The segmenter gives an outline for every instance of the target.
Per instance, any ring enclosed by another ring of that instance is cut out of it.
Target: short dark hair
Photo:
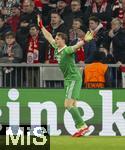
[[[58,36],[62,38],[64,41],[65,39],[66,44],[68,40],[68,38],[66,34],[61,32],[57,32],[56,36]]]
[[[16,38],[16,34],[14,32],[10,31],[5,34],[5,38],[9,36],[13,36],[11,37]]]
[[[99,21],[98,17],[94,16],[92,16],[89,18],[89,22],[91,20],[95,22],[100,23],[100,19]]]
[[[81,23],[82,26],[83,22],[81,18],[74,18],[73,21],[77,21]]]
[[[34,27],[38,30],[40,30],[40,28],[35,24],[31,24],[29,25],[29,29],[30,29]]]
[[[57,10],[53,10],[52,9],[51,14],[56,14],[61,17],[61,16]]]

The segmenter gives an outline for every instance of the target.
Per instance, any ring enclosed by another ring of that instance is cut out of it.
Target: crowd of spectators
[[[67,44],[72,45],[78,41],[80,37],[85,35],[88,30],[94,32],[94,39],[84,45],[75,55],[76,63],[88,63],[92,62],[93,56],[94,51],[102,51],[105,53],[104,62],[108,64],[125,64],[125,0],[1,0],[0,3],[0,63],[28,63],[32,64],[41,63],[54,64],[58,62],[54,56],[54,50],[45,39],[42,34],[37,25],[37,15],[39,14],[43,20],[43,22],[48,31],[55,37],[57,32],[62,32],[67,34],[69,38]]]

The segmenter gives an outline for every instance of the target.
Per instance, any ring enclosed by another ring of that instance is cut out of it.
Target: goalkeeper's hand
[[[43,26],[43,22],[40,16],[41,15],[37,15],[37,21],[38,25],[42,30]]]
[[[84,40],[85,42],[89,42],[90,41],[94,38],[94,34],[92,32],[88,31],[85,35]]]

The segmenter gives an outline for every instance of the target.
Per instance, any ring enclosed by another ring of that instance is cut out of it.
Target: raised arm
[[[50,32],[49,33],[43,25],[42,20],[39,15],[37,17],[38,25],[41,29],[42,32],[44,36],[48,41],[50,44],[53,44],[55,41]]]
[[[72,48],[75,53],[78,49],[79,51],[79,47],[80,48],[86,43],[84,42],[88,42],[92,40],[94,35],[92,34],[94,33],[88,32],[87,32],[84,38],[81,38],[81,41],[77,42],[78,43],[73,46],[72,47]]]
[[[80,48],[84,45],[84,41],[82,40],[78,42],[76,43],[78,44],[76,44],[72,46],[71,46],[74,52],[77,52],[75,51],[79,50],[79,48]]]

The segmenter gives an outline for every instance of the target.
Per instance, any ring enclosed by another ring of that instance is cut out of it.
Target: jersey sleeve
[[[74,48],[72,47],[74,46],[68,46],[65,51],[67,54],[71,54],[75,52]]]
[[[56,58],[58,54],[58,48],[55,42],[55,40],[52,44],[51,42],[51,45],[54,49],[54,57]]]
[[[58,49],[57,45],[56,44],[54,40],[51,44],[51,45],[54,49]]]

